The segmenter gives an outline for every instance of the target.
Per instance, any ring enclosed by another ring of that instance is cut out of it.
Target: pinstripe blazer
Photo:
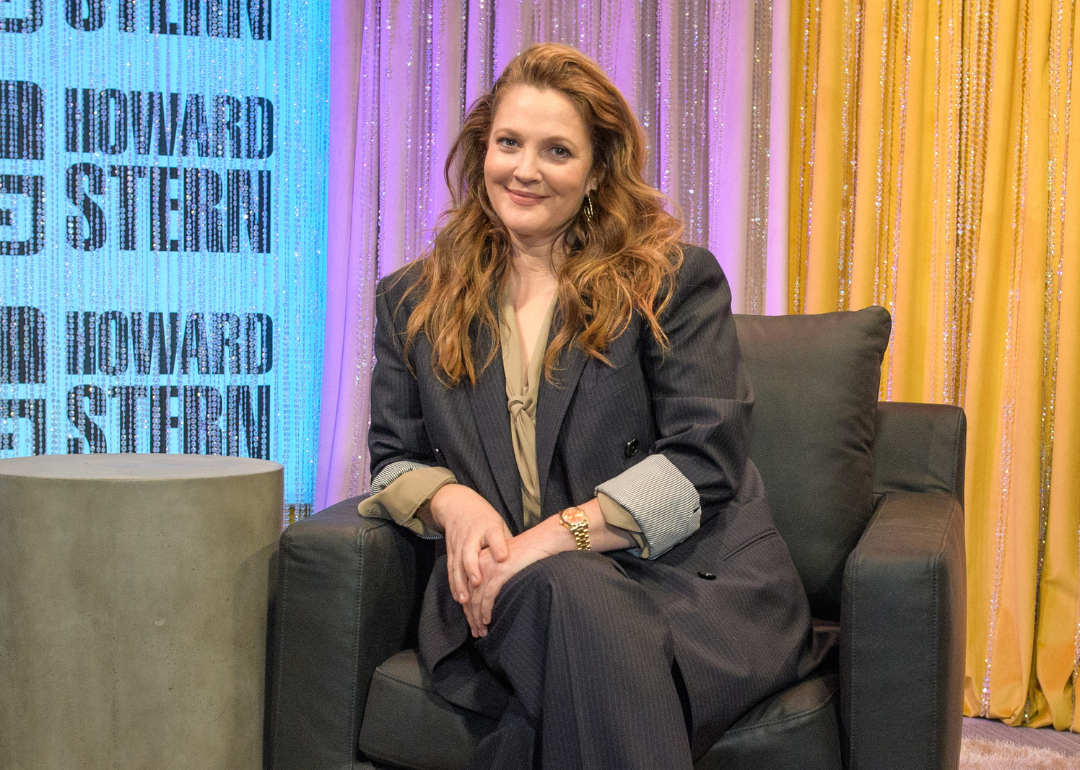
[[[543,517],[594,497],[598,488],[621,503],[640,521],[647,517],[667,541],[631,572],[648,576],[647,584],[663,607],[676,598],[689,609],[685,617],[672,619],[677,649],[686,645],[681,663],[693,701],[697,687],[713,686],[706,671],[693,671],[702,648],[744,624],[753,639],[754,610],[732,608],[724,580],[696,580],[697,574],[730,574],[734,559],[754,557],[751,581],[761,582],[759,599],[779,610],[784,619],[767,633],[784,636],[776,650],[790,670],[780,678],[794,681],[794,652],[810,628],[805,596],[786,549],[773,527],[759,474],[747,457],[753,396],[738,346],[728,284],[714,256],[703,248],[683,246],[684,260],[661,322],[671,346],[665,353],[639,315],[605,352],[613,365],[587,358],[575,344],[562,352],[556,384],[541,381],[536,418],[537,461]],[[373,477],[394,463],[445,466],[497,508],[515,534],[523,529],[521,486],[512,446],[502,364],[499,357],[480,374],[476,383],[446,388],[431,370],[431,344],[420,335],[410,350],[411,369],[403,354],[404,329],[416,299],[401,299],[420,273],[413,264],[382,280],[377,290],[376,365],[372,380],[369,442]],[[422,622],[422,653],[430,668],[463,644],[469,635],[464,615],[436,574],[425,600],[437,602]],[[493,341],[477,338],[478,359],[483,360]],[[705,668],[730,668],[730,659],[701,662]],[[768,540],[770,547],[748,548]],[[622,553],[620,563],[635,558]]]
[[[537,409],[537,459],[543,517],[593,497],[598,486],[641,505],[642,494],[652,498],[651,513],[662,519],[682,516],[683,539],[697,528],[699,509],[716,510],[733,498],[741,480],[749,436],[752,393],[738,349],[726,280],[714,257],[703,249],[687,246],[673,299],[661,320],[671,345],[666,355],[637,313],[626,331],[605,351],[612,365],[587,358],[576,344],[563,352],[555,384],[541,380]],[[502,365],[499,357],[481,373],[476,384],[446,389],[430,369],[431,345],[421,336],[410,352],[411,373],[403,357],[403,331],[413,304],[399,300],[419,272],[411,265],[381,281],[377,291],[376,364],[371,391],[372,417],[369,438],[373,478],[389,478],[383,471],[395,463],[449,466],[459,481],[473,487],[503,513],[513,533],[523,529],[520,481],[513,452]],[[491,341],[477,340],[478,358],[486,357]],[[700,499],[687,507],[685,480]]]

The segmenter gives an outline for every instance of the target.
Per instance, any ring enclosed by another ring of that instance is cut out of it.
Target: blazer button
[[[711,572],[700,571],[697,573],[700,578],[707,580],[715,580],[717,576]]]
[[[639,443],[637,439],[633,439],[625,444],[624,451],[625,458],[632,458],[637,454]]]

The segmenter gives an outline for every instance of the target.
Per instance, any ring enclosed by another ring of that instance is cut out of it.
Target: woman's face
[[[559,91],[521,85],[510,88],[502,97],[493,117],[484,165],[485,185],[489,200],[518,247],[543,247],[552,245],[565,225],[579,212],[585,195],[596,187],[592,172],[593,159],[591,142],[585,124],[571,100]]]

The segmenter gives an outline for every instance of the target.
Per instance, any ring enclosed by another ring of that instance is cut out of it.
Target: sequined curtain
[[[327,310],[316,508],[361,492],[367,485],[368,384],[372,365],[373,293],[377,279],[420,255],[428,244],[437,216],[449,202],[441,170],[467,106],[481,95],[514,55],[534,41],[556,41],[572,45],[599,61],[633,106],[648,134],[650,155],[647,177],[680,205],[686,218],[686,240],[712,248],[733,284],[736,308],[749,312],[783,312],[786,300],[788,0],[340,0],[332,3],[330,179]]]
[[[883,372],[882,396],[888,399],[961,404],[969,419],[966,489],[968,576],[968,632],[964,711],[1014,723],[1076,729],[1075,685],[1080,659],[1080,622],[1078,581],[1080,510],[1080,185],[1068,175],[1080,158],[1080,137],[1071,131],[1074,47],[1079,38],[1075,0],[797,0],[792,7],[792,102],[790,186],[790,310],[817,312],[881,304],[893,313],[894,330]]]

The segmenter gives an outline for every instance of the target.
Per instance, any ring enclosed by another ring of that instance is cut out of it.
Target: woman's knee
[[[572,621],[576,625],[609,621],[612,616],[628,616],[652,613],[655,609],[645,591],[626,575],[614,561],[602,554],[571,551],[554,555],[531,564],[516,575],[505,585],[495,606],[496,616],[504,608],[543,605],[543,611],[551,617],[560,616]]]
[[[534,562],[517,573],[503,588],[504,594],[517,591],[534,592],[550,592],[556,595],[577,593],[581,588],[628,580],[615,563],[602,554],[589,552],[567,551]]]

